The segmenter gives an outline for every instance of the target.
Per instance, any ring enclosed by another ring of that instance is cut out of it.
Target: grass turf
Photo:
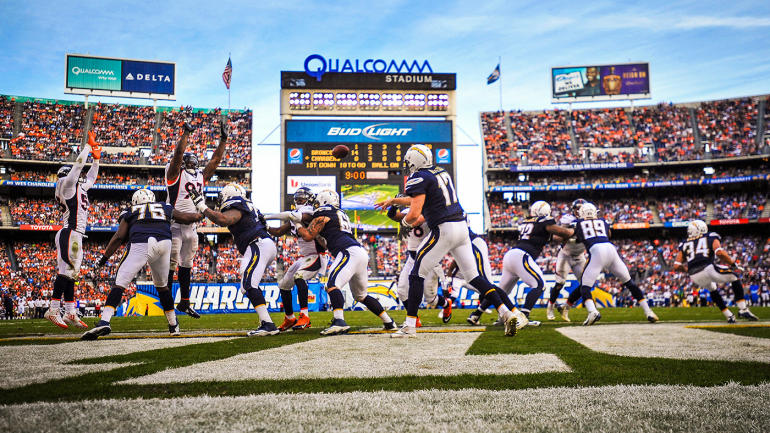
[[[115,385],[119,381],[171,368],[184,367],[194,368],[199,363],[319,338],[318,329],[330,313],[312,314],[316,327],[304,332],[296,332],[268,338],[242,338],[77,361],[81,363],[132,362],[141,364],[111,370],[21,387],[0,394],[0,403],[118,398],[240,395],[281,392],[324,392],[477,388],[497,390],[563,386],[596,386],[622,384],[685,384],[711,386],[732,382],[755,384],[770,381],[770,369],[763,363],[622,357],[595,352],[556,332],[557,326],[575,326],[585,315],[583,310],[572,311],[573,323],[546,322],[540,328],[527,328],[514,338],[504,337],[501,328],[489,326],[468,350],[467,355],[478,355],[502,353],[554,353],[574,370],[570,373],[546,373],[515,375],[495,375],[414,376],[368,379],[364,382],[358,378],[336,379],[270,380],[270,366],[243,366],[265,370],[265,380],[259,380],[147,385]],[[199,320],[183,318],[183,329],[252,329],[256,315],[231,315],[205,316]],[[722,314],[714,309],[695,308],[691,309],[662,309],[656,311],[662,320],[697,321],[718,320]],[[116,318],[114,331],[152,331],[165,329],[164,317]],[[603,311],[603,323],[643,322],[641,310],[612,309]],[[51,325],[27,321],[2,330],[2,335],[27,335],[58,330]],[[351,325],[357,328],[380,326],[379,319],[367,312],[348,312],[345,317]],[[421,312],[422,321],[427,325],[440,323],[435,310]],[[470,310],[455,310],[453,323],[463,323]],[[770,309],[754,309],[760,318],[770,317]],[[396,311],[391,315],[398,320],[403,320],[403,311]],[[532,316],[537,319],[545,312],[538,310]],[[493,317],[485,316],[487,322]]]
[[[753,326],[747,325],[739,327],[708,327],[700,328],[709,331],[731,334],[761,338],[770,338],[770,326],[766,324],[762,326]]]

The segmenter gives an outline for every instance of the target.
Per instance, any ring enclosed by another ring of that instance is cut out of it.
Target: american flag
[[[232,73],[232,65],[230,57],[229,59],[228,57],[228,61],[222,75],[223,81],[229,91],[230,88],[231,79]]]

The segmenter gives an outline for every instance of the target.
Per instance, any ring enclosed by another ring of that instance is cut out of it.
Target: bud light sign
[[[288,159],[288,164],[302,164],[303,160],[303,149],[299,148],[289,148],[287,153]]]
[[[442,148],[436,150],[436,164],[450,164],[451,162],[451,154],[450,149]]]

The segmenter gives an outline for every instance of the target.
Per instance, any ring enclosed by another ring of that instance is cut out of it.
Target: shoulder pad
[[[422,182],[423,182],[424,178],[420,176],[418,176],[412,175],[405,185],[406,188],[416,185]]]

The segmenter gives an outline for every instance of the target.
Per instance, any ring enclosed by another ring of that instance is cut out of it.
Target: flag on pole
[[[498,62],[498,64],[491,74],[488,76],[487,80],[487,84],[491,84],[499,80],[501,72],[500,71],[500,65]]]
[[[228,57],[228,61],[222,75],[223,80],[228,90],[230,89],[231,78],[232,74],[232,65],[230,57],[229,59]]]

